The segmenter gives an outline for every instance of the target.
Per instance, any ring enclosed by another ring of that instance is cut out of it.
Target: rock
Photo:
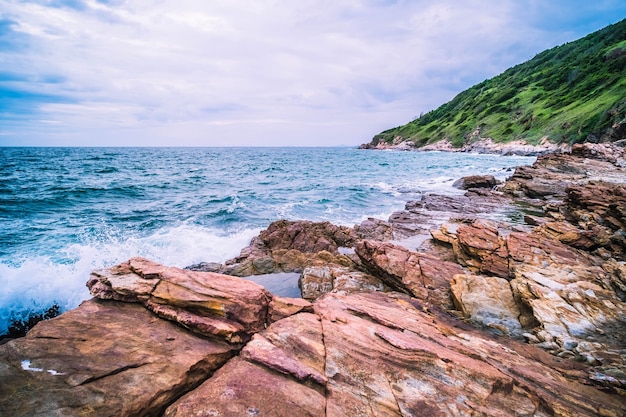
[[[272,323],[285,318],[301,312],[312,312],[312,307],[311,303],[301,298],[293,298],[273,296],[270,306],[270,319]]]
[[[626,253],[626,184],[618,184],[602,181],[591,181],[586,184],[569,186],[566,190],[567,194],[565,201],[565,211],[568,219],[582,229],[583,233],[592,244],[586,249],[594,249],[598,247],[603,247],[610,251],[614,256],[621,257]]]
[[[600,236],[590,231],[581,230],[570,223],[562,221],[556,222],[544,222],[538,230],[547,237],[577,248],[589,250],[593,249],[598,246],[596,242],[601,243],[602,241],[598,239]],[[604,240],[607,244],[609,241],[608,236]]]
[[[457,264],[443,261],[423,253],[412,252],[403,247],[384,242],[364,240],[356,244],[355,251],[361,260],[364,267],[372,274],[380,278],[384,284],[394,289],[425,300],[429,300],[439,305],[450,306],[449,292],[449,283],[453,276],[463,272],[462,268]]]
[[[301,290],[302,297],[307,300],[314,300],[321,296],[329,292],[333,289],[334,277],[330,267],[326,266],[321,267],[309,267],[304,270],[299,280],[299,286]]]
[[[496,143],[490,138],[479,138],[480,133],[478,130],[477,135],[471,135],[479,139],[460,148],[460,152],[469,152],[485,154],[515,155],[526,156],[533,156],[551,154],[564,152],[569,150],[567,145],[561,145],[550,142],[546,140],[537,145],[532,145],[523,140],[519,140],[502,143]]]
[[[624,149],[612,144],[597,144],[586,142],[587,143],[576,144],[572,146],[571,153],[574,156],[581,158],[592,159],[609,162],[615,164],[619,158],[624,158]]]
[[[381,280],[371,275],[358,271],[352,271],[347,268],[343,268],[324,266],[306,268],[300,277],[299,284],[303,298],[312,302],[324,294],[331,292],[344,294],[365,291],[383,291],[385,288]]]
[[[453,183],[453,187],[461,189],[482,188],[488,188],[490,189],[496,186],[497,182],[493,175],[475,175],[463,177]]]
[[[602,412],[619,414],[625,400],[607,396],[573,379],[573,375],[586,378],[575,371],[557,371],[561,364],[555,366],[556,359],[541,355],[540,351],[509,342],[505,346],[474,331],[467,331],[442,320],[445,316],[434,317],[426,313],[410,298],[397,294],[371,293],[345,297],[327,296],[316,302],[315,310],[322,318],[326,359],[327,397],[326,416],[355,415],[482,415],[538,415],[552,413],[558,415],[595,415]]]
[[[208,416],[262,416],[290,417],[295,415],[316,417],[326,415],[325,387],[327,383],[325,372],[325,350],[321,324],[317,316],[313,314],[301,313],[272,324],[266,331],[256,335],[242,351],[240,356],[232,360],[199,387],[182,398],[167,409],[164,415],[166,417],[201,415]]]
[[[379,219],[369,218],[354,227],[354,230],[359,239],[367,239],[383,241],[394,239],[393,229],[390,223]]]
[[[341,266],[351,265],[352,261],[347,256],[340,254],[339,248],[352,247],[358,236],[353,229],[342,226],[335,226],[328,222],[293,221],[281,220],[273,223],[257,237],[253,238],[249,246],[243,249],[239,256],[226,262],[220,270],[221,273],[243,277],[254,275],[287,272],[301,272],[305,267],[331,263]]]
[[[540,156],[532,166],[524,166],[516,168],[515,172],[500,189],[506,193],[515,196],[522,196],[545,199],[554,198],[565,198],[567,186],[573,183],[583,184],[592,181],[601,179],[607,182],[622,183],[626,172],[614,163],[601,159],[591,159],[582,157],[583,152],[568,154],[552,154]]]
[[[334,254],[338,254],[338,247],[351,247],[356,239],[354,231],[348,227],[342,226],[336,226],[328,222],[324,222],[316,223],[308,221],[294,221],[280,220],[270,224],[268,228],[260,233],[259,237],[267,247],[273,250],[282,249],[290,250],[294,249],[304,253],[314,253],[322,251],[327,251]]]
[[[140,302],[159,316],[176,322],[202,335],[224,339],[232,343],[240,343],[249,339],[252,334],[263,328],[268,319],[268,312],[271,295],[260,285],[238,278],[207,272],[198,272],[163,266],[141,258],[132,258],[127,262],[105,270],[95,270],[87,284],[92,295],[101,299],[111,299],[130,302]]]
[[[163,415],[169,417],[195,415],[349,416],[452,415],[620,415],[626,402],[623,397],[609,395],[587,385],[587,366],[573,362],[564,362],[528,345],[504,339],[494,339],[478,330],[462,325],[449,316],[437,316],[424,312],[418,301],[397,293],[360,293],[350,295],[328,294],[315,302],[315,314],[302,313],[274,323],[266,330],[256,335],[237,357],[232,360],[199,387],[171,405]]]
[[[44,416],[149,416],[160,415],[170,403],[208,377],[237,352],[233,347],[223,342],[198,337],[171,322],[159,319],[140,305],[113,301],[90,300],[54,319],[40,322],[23,338],[16,339],[0,347],[0,415],[14,417],[39,415]]]
[[[519,321],[520,311],[518,306],[514,299],[510,284],[507,280],[501,278],[470,275],[455,275],[451,283],[452,296],[455,306],[467,317],[475,322],[498,331],[504,334],[519,337],[523,334],[522,326]]]
[[[509,277],[509,269],[508,254],[505,241],[500,235],[495,223],[477,220],[467,224],[453,225],[447,224],[443,225],[439,231],[433,233],[433,237],[437,240],[451,244],[458,263],[475,272],[480,272],[504,278]]]

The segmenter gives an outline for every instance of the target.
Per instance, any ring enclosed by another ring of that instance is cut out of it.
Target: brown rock
[[[394,237],[393,229],[390,223],[382,220],[372,218],[368,218],[358,225],[355,225],[354,230],[359,239],[370,239],[374,240],[385,241],[393,239]]]
[[[25,337],[0,346],[0,415],[14,417],[39,415],[44,416],[149,416],[160,415],[165,407],[185,392],[195,387],[236,353],[230,345],[197,337],[172,323],[156,317],[141,305],[109,301],[91,300],[84,302],[81,306],[54,319],[38,323]]]
[[[347,296],[327,295],[316,303],[315,310],[322,318],[326,356],[327,397],[326,416],[362,415],[503,415],[596,415],[601,413],[619,415],[625,404],[624,398],[609,396],[581,383],[585,378],[585,373],[574,369],[565,370],[562,363],[538,350],[511,341],[490,339],[480,332],[443,321],[445,316],[434,317],[423,312],[416,302],[399,294],[371,293]]]
[[[596,144],[587,142],[585,143],[572,145],[571,154],[580,158],[592,159],[609,162],[615,164],[619,158],[624,158],[624,149],[611,144]]]
[[[462,268],[455,263],[447,262],[423,253],[412,252],[403,247],[386,242],[380,242],[365,240],[360,242],[355,246],[355,250],[365,268],[372,274],[378,277],[387,285],[396,290],[410,294],[418,298],[427,299],[445,306],[450,306],[449,293],[449,283],[453,276],[463,272]]]
[[[267,229],[261,232],[259,236],[265,245],[272,250],[281,249],[294,249],[304,253],[313,253],[322,251],[326,251],[337,254],[338,247],[351,247],[355,241],[356,237],[353,230],[347,227],[337,226],[327,222],[316,223],[308,221],[294,221],[280,220],[270,224]]]
[[[226,262],[219,272],[226,274],[243,277],[254,275],[284,272],[301,272],[305,267],[329,263],[345,266],[353,264],[350,258],[339,253],[339,248],[350,247],[358,237],[354,230],[343,226],[335,226],[328,222],[293,221],[281,220],[273,223],[257,237],[253,238],[249,246],[243,249],[239,256]]]
[[[443,225],[440,232],[432,235],[439,240],[451,243],[457,262],[475,272],[480,272],[504,278],[509,277],[509,269],[508,252],[505,241],[500,235],[497,227],[492,222],[477,220],[469,224],[452,225],[448,224]]]
[[[270,306],[270,318],[271,322],[274,322],[301,312],[312,312],[312,307],[311,303],[301,298],[293,298],[273,296]]]
[[[453,183],[453,187],[461,189],[482,188],[487,188],[491,189],[497,185],[497,182],[494,176],[490,175],[475,175],[463,177]]]
[[[299,280],[299,286],[301,290],[302,296],[305,300],[313,301],[325,294],[330,292],[346,294],[348,293],[366,291],[383,291],[385,288],[381,280],[371,275],[358,271],[352,271],[348,268],[327,266],[319,266],[315,267],[309,267],[304,270]]]
[[[239,357],[231,361],[197,389],[182,398],[166,410],[165,417],[200,415],[235,416],[308,416],[314,417],[325,415],[326,400],[324,396],[327,379],[325,375],[325,351],[321,325],[316,315],[301,313],[272,324],[266,331],[256,335],[244,349]]]
[[[299,314],[272,324],[267,330],[255,336],[238,357],[232,360],[198,388],[169,407],[164,416],[213,415],[333,416],[482,415],[545,415],[568,416],[621,415],[626,401],[623,397],[608,395],[588,385],[586,366],[572,362],[564,362],[530,346],[502,338],[495,339],[482,332],[463,325],[449,316],[434,316],[425,312],[416,300],[397,293],[362,293],[349,295],[327,294],[315,303],[315,315]]]
[[[93,273],[87,285],[94,296],[103,299],[114,299],[123,301],[140,302],[159,316],[174,321],[200,334],[216,337],[234,343],[239,343],[248,339],[251,335],[264,327],[268,317],[268,311],[271,295],[260,285],[238,278],[207,272],[198,272],[163,266],[141,258],[133,258],[127,262],[107,270],[100,270]]]
[[[574,151],[575,146],[571,154],[562,153],[540,156],[532,166],[524,166],[516,168],[515,172],[500,189],[513,196],[526,196],[532,198],[551,198],[555,197],[562,198],[566,196],[566,190],[569,185],[575,182],[581,184],[600,179],[617,183],[624,182],[624,170],[605,158],[589,158],[592,153]]]

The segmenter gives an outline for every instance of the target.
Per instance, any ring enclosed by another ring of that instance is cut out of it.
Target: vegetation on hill
[[[578,142],[599,137],[615,124],[626,122],[626,19],[580,39],[545,51],[528,61],[513,67],[498,76],[482,82],[460,93],[451,101],[423,115],[407,124],[382,132],[374,137],[371,144],[375,145],[382,141],[390,143],[399,136],[421,146],[447,138],[454,146],[459,147],[481,137],[494,139],[497,143],[520,139],[536,145],[545,135],[553,142]]]

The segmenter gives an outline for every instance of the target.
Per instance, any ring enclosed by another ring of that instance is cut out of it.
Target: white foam
[[[55,376],[60,375],[65,375],[65,373],[62,373],[51,369],[45,370],[42,368],[36,368],[31,366],[31,361],[29,360],[22,360],[21,365],[22,369],[26,371],[37,372],[43,372],[45,371]]]
[[[6,332],[11,318],[23,320],[32,314],[43,312],[55,303],[64,311],[75,307],[82,301],[90,297],[86,284],[91,272],[95,269],[112,266],[136,256],[144,257],[169,266],[183,267],[205,261],[222,262],[237,255],[260,230],[256,229],[245,229],[229,233],[193,225],[182,225],[160,230],[153,234],[145,237],[111,238],[107,241],[100,240],[86,244],[69,244],[56,259],[43,256],[29,258],[14,265],[0,264],[0,334]]]

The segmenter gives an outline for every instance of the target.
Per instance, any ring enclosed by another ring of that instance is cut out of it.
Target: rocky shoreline
[[[461,147],[454,147],[450,141],[446,139],[420,147],[416,147],[414,143],[406,140],[402,137],[398,137],[390,143],[385,142],[371,143],[360,145],[361,149],[387,150],[404,151],[420,151],[459,152],[489,154],[527,156],[535,156],[544,155],[552,153],[568,153],[572,150],[570,146],[563,144],[556,144],[545,139],[536,145],[530,144],[523,140],[519,140],[508,142],[495,142],[490,138],[475,138],[469,143]]]
[[[521,167],[502,185],[487,177],[466,178],[457,185],[468,190],[461,196],[426,194],[386,220],[370,219],[352,228],[308,221],[276,221],[258,235],[239,256],[223,264],[204,263],[180,270],[137,258],[105,270],[94,271],[87,283],[94,298],[55,318],[38,323],[26,336],[0,346],[0,415],[127,416],[386,416],[449,415],[626,416],[626,152],[617,145],[575,144],[571,151],[541,155],[532,167]],[[283,298],[242,277],[285,272],[298,272],[302,298]]]

